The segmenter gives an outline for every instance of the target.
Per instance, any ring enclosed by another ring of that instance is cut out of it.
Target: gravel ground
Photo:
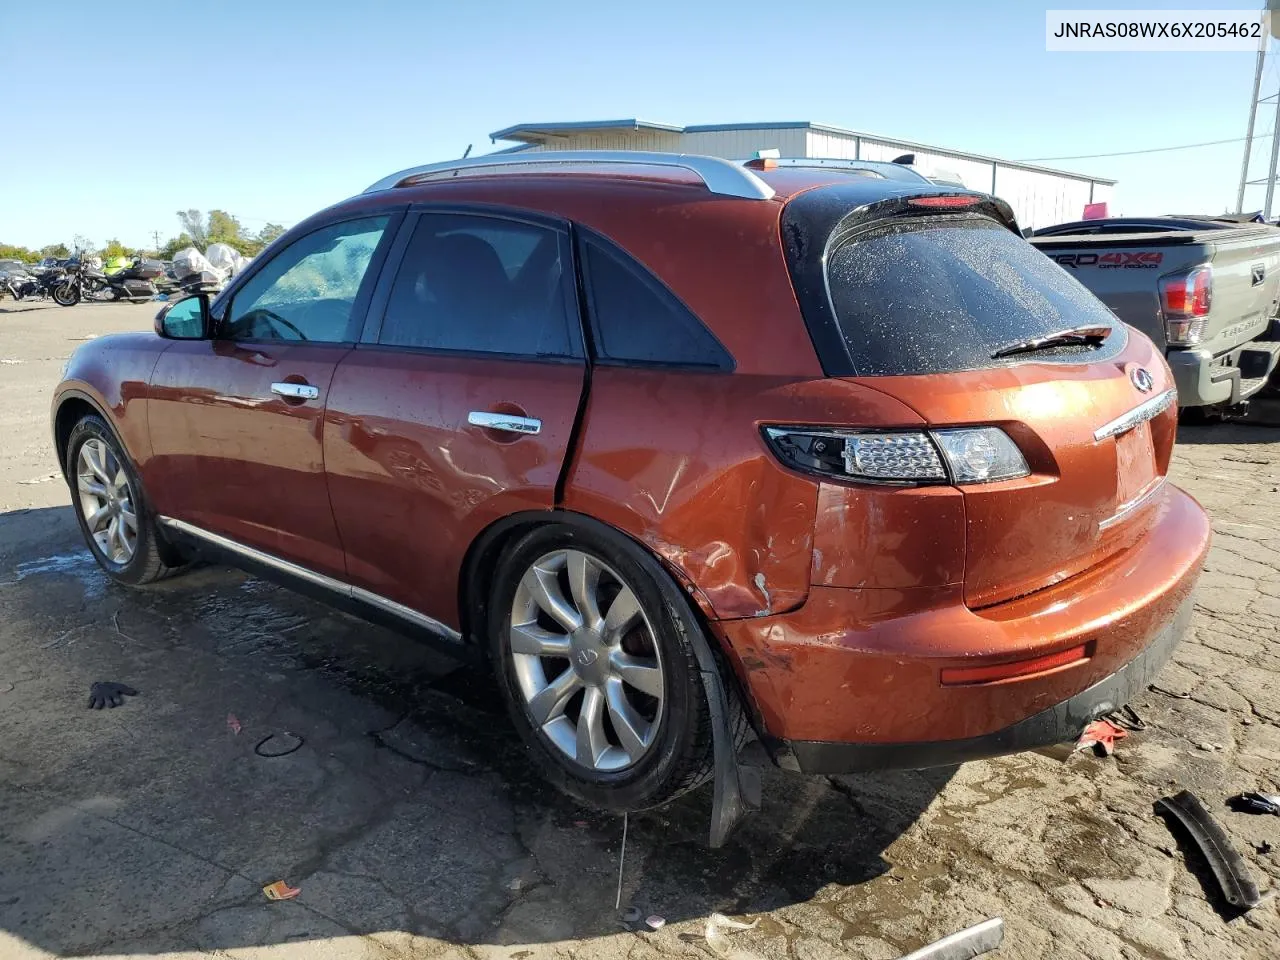
[[[668,920],[659,932],[624,931],[613,908],[622,823],[578,808],[543,785],[527,762],[483,677],[393,635],[231,570],[207,568],[144,592],[116,588],[97,571],[80,541],[48,443],[47,399],[65,358],[80,339],[150,324],[152,305],[0,306],[0,719],[0,959],[58,956],[341,958],[710,957],[702,932],[712,910],[761,921],[730,940],[738,958],[887,960],[992,915],[1008,924],[1000,958],[1273,958],[1280,954],[1280,919],[1274,899],[1241,917],[1226,910],[1198,856],[1153,814],[1152,801],[1183,786],[1196,791],[1222,823],[1265,891],[1280,885],[1280,835],[1280,818],[1230,813],[1223,800],[1240,790],[1280,791],[1280,428],[1225,424],[1182,429],[1173,474],[1214,516],[1215,539],[1191,634],[1137,707],[1150,727],[1122,742],[1115,757],[1023,755],[935,771],[826,779],[767,774],[765,809],[747,820],[723,851],[705,849],[706,790],[629,822],[622,901]],[[124,680],[141,691],[120,710],[86,711],[87,688],[94,680]],[[296,753],[265,760],[253,748],[266,736],[303,738]],[[295,901],[268,903],[259,888],[281,878],[303,890]]]

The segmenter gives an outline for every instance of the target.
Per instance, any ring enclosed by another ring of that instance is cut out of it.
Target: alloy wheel
[[[138,527],[134,493],[122,463],[102,439],[92,436],[81,446],[77,459],[77,474],[76,481],[81,513],[87,528],[102,555],[114,564],[125,565],[132,559],[137,547]]]
[[[545,554],[525,571],[514,596],[509,623],[509,642],[517,684],[532,721],[568,760],[593,772],[616,772],[637,764],[655,744],[665,702],[661,655],[654,631],[634,591],[612,568],[585,552],[569,549]]]

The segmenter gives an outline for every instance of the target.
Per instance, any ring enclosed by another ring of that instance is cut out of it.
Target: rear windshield
[[[1019,354],[1002,361],[992,359],[993,352],[1017,342],[1084,325],[1114,325],[1114,316],[1097,298],[1046,256],[1007,229],[984,217],[896,220],[851,236],[829,255],[827,270],[830,297],[839,328],[858,375],[901,375],[959,371],[1033,359],[1077,362],[1104,358],[1120,349],[1123,338],[1112,335],[1103,348],[1073,345]]]

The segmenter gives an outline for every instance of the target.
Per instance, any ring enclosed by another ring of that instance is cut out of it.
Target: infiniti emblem
[[[1131,380],[1136,388],[1141,392],[1146,393],[1151,391],[1153,387],[1153,379],[1150,374],[1145,368],[1138,367],[1131,370],[1130,375]]]
[[[579,664],[584,667],[589,666],[598,659],[598,653],[590,649],[581,649],[576,654],[576,658]]]

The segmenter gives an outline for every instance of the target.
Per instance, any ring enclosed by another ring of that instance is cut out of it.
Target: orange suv
[[[811,774],[944,764],[1067,740],[1150,682],[1185,628],[1210,529],[1201,507],[1165,479],[1175,436],[1175,389],[1161,352],[1022,238],[1004,201],[928,181],[894,164],[755,161],[641,153],[544,153],[485,157],[406,170],[292,228],[211,302],[203,295],[168,304],[152,332],[99,338],[77,349],[52,404],[56,446],[90,550],[110,575],[141,584],[177,571],[195,554],[219,556],[359,613],[487,658],[515,723],[545,774],[582,801],[621,811],[654,806],[733,766],[747,722],[778,765]]]

